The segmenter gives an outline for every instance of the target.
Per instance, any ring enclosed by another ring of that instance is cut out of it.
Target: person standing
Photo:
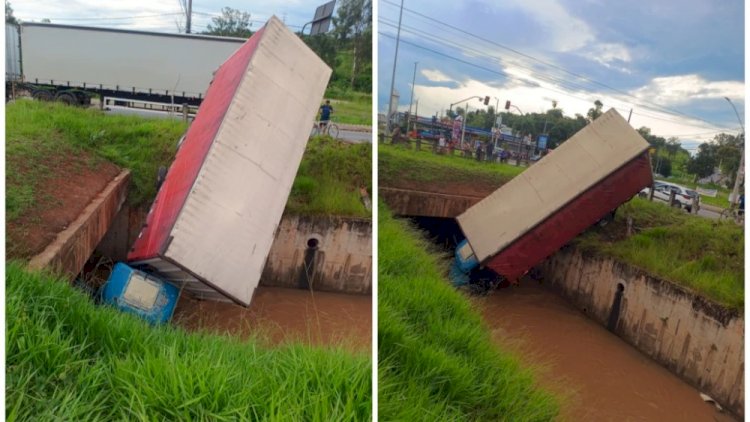
[[[332,106],[330,104],[330,100],[326,100],[325,104],[321,106],[319,112],[320,116],[319,123],[320,131],[323,132],[325,127],[327,127],[330,121],[331,115],[334,111]]]

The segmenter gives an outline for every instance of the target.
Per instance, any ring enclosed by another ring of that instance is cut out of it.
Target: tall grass
[[[394,183],[404,180],[427,182],[457,181],[469,183],[483,183],[499,187],[523,171],[526,167],[519,167],[498,163],[479,162],[475,160],[456,156],[439,155],[433,154],[429,143],[423,142],[421,151],[412,150],[397,146],[380,144],[378,150],[378,176],[380,181],[385,184]]]
[[[34,201],[27,198],[32,198],[38,183],[42,183],[56,157],[63,152],[76,153],[83,150],[93,152],[98,158],[108,160],[131,171],[132,182],[129,200],[136,205],[152,200],[155,195],[155,183],[158,167],[169,165],[175,153],[178,140],[188,127],[180,121],[171,119],[148,119],[136,116],[108,115],[98,110],[76,108],[60,104],[28,100],[19,100],[6,105],[6,155],[7,159],[6,178],[9,187],[6,208],[11,216],[19,214]]]
[[[489,330],[469,301],[451,287],[445,277],[438,255],[414,228],[404,222],[393,219],[388,210],[381,205],[379,215],[379,325],[378,329],[379,347],[379,415],[382,420],[416,421],[463,420],[545,421],[553,419],[558,411],[557,398],[535,386],[531,369],[522,367],[517,358],[506,352],[491,340]]]
[[[320,136],[310,139],[297,174],[287,206],[286,211],[295,214],[330,214],[362,217],[367,218],[371,217],[371,212],[366,209],[361,199],[360,188],[371,190],[371,156],[372,152],[370,143],[351,144],[334,140],[329,137]]]
[[[371,412],[370,361],[368,356],[334,348],[328,349],[291,344],[269,349],[254,343],[216,335],[188,333],[168,326],[152,327],[135,317],[109,308],[96,306],[86,297],[62,281],[45,274],[27,272],[18,263],[10,262],[6,272],[6,420],[287,420],[329,421],[369,420]]]
[[[602,229],[591,230],[576,240],[579,246],[590,252],[611,256],[663,278],[685,286],[731,308],[742,308],[744,304],[744,229],[730,221],[716,221],[693,215],[669,207],[662,203],[635,198],[619,208],[615,223]],[[632,218],[636,233],[628,238],[622,235],[628,217]]]
[[[129,201],[134,205],[148,205],[156,195],[155,182],[159,166],[169,167],[174,157],[177,142],[188,127],[178,120],[147,118],[106,114],[97,110],[76,108],[54,103],[20,100],[8,105],[6,109],[7,138],[6,143],[7,168],[6,173],[7,188],[6,211],[11,221],[37,202],[36,192],[41,183],[54,175],[50,170],[59,154],[89,151],[98,159],[110,161],[131,171],[132,179]],[[370,217],[359,199],[359,187],[371,188],[371,144],[350,145],[325,138],[311,140],[298,172],[299,177],[286,209],[292,213],[348,215]]]

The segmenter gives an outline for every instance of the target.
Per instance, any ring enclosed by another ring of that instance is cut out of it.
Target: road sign
[[[312,21],[311,34],[312,36],[328,32],[332,18],[333,11],[335,6],[335,0],[329,2],[322,5],[317,8],[314,17]]]
[[[548,135],[544,134],[546,135],[539,135],[538,137],[537,144],[537,148],[543,150],[547,148],[548,136]]]

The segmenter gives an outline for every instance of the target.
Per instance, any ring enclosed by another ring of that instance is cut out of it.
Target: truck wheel
[[[50,91],[44,90],[36,90],[32,92],[32,98],[41,101],[52,101],[53,99],[53,95]]]
[[[56,95],[55,100],[62,103],[70,106],[74,106],[78,105],[79,102],[75,95],[71,93],[67,92],[61,92]]]

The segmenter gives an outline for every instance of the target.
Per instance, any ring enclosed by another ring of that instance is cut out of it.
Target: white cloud
[[[422,69],[420,73],[429,80],[433,82],[451,82],[454,81],[442,72],[438,70],[432,69]]]
[[[653,78],[650,83],[631,92],[636,97],[667,106],[671,105],[686,104],[696,100],[707,99],[721,99],[725,97],[738,101],[744,101],[744,83],[737,81],[709,81],[697,74],[683,75]]]

